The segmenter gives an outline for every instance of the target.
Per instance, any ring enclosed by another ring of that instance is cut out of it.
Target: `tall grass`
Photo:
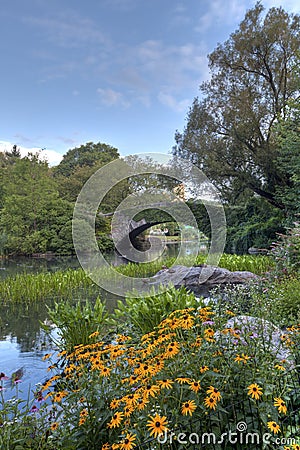
[[[67,270],[48,273],[28,274],[19,274],[12,277],[7,277],[4,281],[0,282],[0,303],[5,304],[9,302],[20,303],[31,303],[41,301],[48,299],[61,299],[68,300],[73,298],[81,289],[86,295],[99,293],[99,287],[93,282],[85,271],[81,269],[69,269]],[[265,256],[239,255],[228,255],[224,254],[221,258],[219,266],[233,271],[240,270],[250,271],[256,274],[260,275],[270,270],[273,265],[273,260],[269,257]],[[147,263],[137,264],[131,263],[113,268],[124,276],[140,278],[153,276],[164,266],[168,267],[172,266],[175,262],[175,258],[168,258]],[[194,261],[197,265],[205,263],[206,255],[199,255],[196,259],[192,257],[185,257],[179,260],[176,260],[176,264],[188,265],[189,267]],[[114,276],[112,272],[104,268],[99,270],[101,277],[113,280]]]
[[[19,303],[30,303],[57,297],[58,298],[71,299],[74,294],[74,290],[80,288],[90,290],[95,286],[85,272],[81,269],[67,269],[69,270],[55,272],[32,274],[20,274],[10,277],[8,277],[0,283],[0,300],[2,304],[10,302]]]

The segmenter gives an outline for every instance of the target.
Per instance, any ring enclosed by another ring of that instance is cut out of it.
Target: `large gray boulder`
[[[240,334],[240,338],[243,344],[244,335],[257,340],[261,346],[263,342],[264,352],[270,352],[279,362],[285,360],[287,366],[292,367],[294,366],[294,362],[292,354],[288,347],[283,343],[282,337],[285,333],[271,322],[261,318],[245,315],[239,315],[228,320],[224,328],[230,328],[234,329]],[[223,340],[232,339],[231,335],[221,336],[219,332],[216,337]]]
[[[226,269],[207,265],[201,265],[192,267],[188,267],[180,265],[176,265],[169,269],[167,268],[161,270],[151,278],[151,285],[155,286],[160,284],[165,285],[172,284],[176,287],[184,286],[188,289],[199,295],[208,296],[211,289],[217,286],[224,286],[232,284],[242,284],[260,278],[251,272],[245,271],[236,271],[232,272]]]

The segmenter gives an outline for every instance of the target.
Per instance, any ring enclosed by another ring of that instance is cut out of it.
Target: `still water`
[[[22,305],[1,305],[0,324],[0,371],[10,378],[5,383],[5,398],[10,398],[16,388],[11,381],[12,374],[22,368],[23,372],[22,382],[17,385],[22,397],[26,398],[29,391],[35,388],[36,384],[42,382],[49,376],[47,372],[48,362],[41,359],[45,354],[56,350],[46,334],[40,326],[40,322],[47,322],[47,308],[43,301],[29,307]],[[61,258],[20,258],[5,260],[0,260],[0,283],[5,277],[23,273],[29,273],[48,272],[80,267],[77,257],[63,257]],[[108,293],[98,291],[105,300],[109,311],[113,309],[117,299]],[[171,257],[178,255],[178,244],[168,244],[164,256]],[[112,264],[117,265],[125,261],[113,253],[109,258]],[[194,245],[191,241],[191,245],[186,247],[186,254],[193,253]],[[53,327],[52,334],[57,337],[58,330]],[[74,303],[79,299],[74,299]]]

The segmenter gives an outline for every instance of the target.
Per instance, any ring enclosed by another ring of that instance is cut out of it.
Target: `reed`
[[[67,269],[69,270],[44,273],[32,274],[20,274],[7,278],[0,283],[0,300],[3,305],[10,302],[17,303],[30,303],[42,301],[49,299],[60,299],[69,300],[78,297],[79,292],[87,298],[91,295],[99,293],[99,288],[91,279],[83,269]],[[167,258],[163,260],[158,260],[148,263],[142,263],[138,264],[130,263],[113,268],[118,272],[128,277],[145,278],[155,275],[163,266],[170,267],[175,263],[189,266],[193,264],[204,264],[206,260],[206,255],[199,255],[196,259],[190,256],[175,260],[175,258]],[[240,270],[250,271],[256,274],[260,275],[270,270],[274,265],[273,261],[270,257],[264,256],[240,255],[233,255],[223,254],[220,260],[219,266],[233,271]],[[100,277],[113,281],[115,276],[113,271],[104,268],[100,268]]]

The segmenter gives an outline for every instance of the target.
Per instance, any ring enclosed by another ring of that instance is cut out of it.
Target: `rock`
[[[180,265],[176,265],[169,269],[165,269],[161,270],[151,278],[151,283],[149,284],[156,286],[160,284],[165,285],[172,284],[176,287],[184,286],[188,289],[199,295],[208,296],[211,289],[217,286],[224,286],[230,284],[242,284],[259,278],[258,276],[250,272],[244,271],[240,271],[232,272],[226,269],[205,265],[201,265],[192,267],[188,267]]]
[[[243,339],[243,335],[257,339],[263,343],[265,351],[271,352],[278,361],[286,360],[286,365],[293,368],[294,364],[291,352],[282,341],[281,336],[285,335],[286,333],[269,321],[256,317],[245,315],[239,315],[228,320],[224,328],[232,328],[240,332],[240,339]],[[226,339],[231,339],[230,335],[226,335]],[[223,335],[221,339],[225,339]]]

